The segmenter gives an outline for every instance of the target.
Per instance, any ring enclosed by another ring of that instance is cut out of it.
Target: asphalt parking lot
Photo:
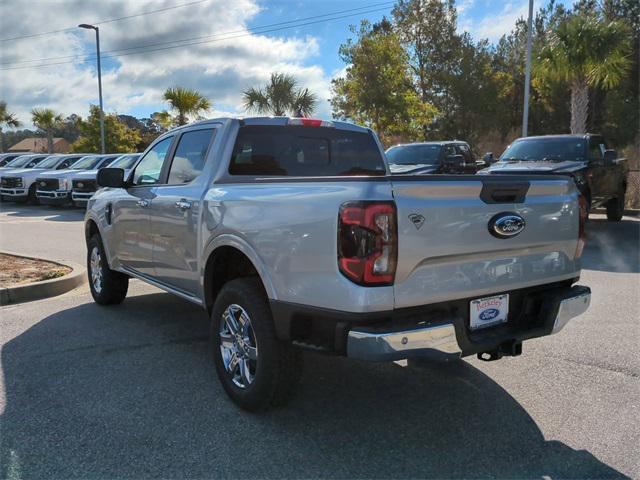
[[[373,364],[311,354],[305,355],[305,368],[298,394],[287,408],[256,416],[238,410],[226,397],[215,376],[207,348],[207,319],[203,312],[189,303],[133,280],[127,300],[120,306],[104,308],[94,304],[86,286],[55,298],[0,308],[1,373],[0,378],[0,467],[2,478],[180,478],[184,477],[337,478],[461,478],[640,478],[640,358],[638,351],[640,336],[640,220],[629,216],[615,225],[596,214],[588,224],[588,246],[584,255],[582,283],[593,288],[592,308],[555,336],[526,342],[522,356],[485,364],[474,358],[451,364],[435,364],[419,368],[402,364]],[[60,260],[84,262],[82,211],[2,204],[0,211],[0,249]]]

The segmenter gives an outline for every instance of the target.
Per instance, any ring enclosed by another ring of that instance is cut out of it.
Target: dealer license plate
[[[470,301],[470,328],[473,330],[496,325],[507,321],[509,306],[509,294],[493,296],[478,299]]]

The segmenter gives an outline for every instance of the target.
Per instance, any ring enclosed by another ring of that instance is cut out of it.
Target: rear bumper
[[[372,361],[391,361],[405,358],[412,356],[433,357],[437,359],[457,358],[462,354],[456,338],[455,326],[451,323],[391,332],[373,332],[355,328],[348,332],[347,351],[348,357]]]
[[[553,328],[551,333],[554,334],[560,332],[568,323],[572,319],[584,313],[590,305],[591,297],[591,290],[587,287],[583,287],[583,290],[574,292],[575,294],[570,295],[560,301],[557,314],[556,314]]]
[[[36,196],[41,204],[50,205],[64,205],[70,203],[71,197],[69,191],[48,191],[36,190]]]
[[[518,354],[523,341],[556,333],[562,330],[571,319],[585,312],[589,306],[591,293],[587,286],[554,285],[509,292],[512,300],[508,321],[501,325],[474,331],[469,328],[469,299],[400,311],[380,312],[373,314],[351,314],[344,312],[331,313],[317,309],[304,313],[298,308],[292,311],[275,302],[271,304],[276,322],[276,328],[280,338],[292,340],[296,343],[311,346],[354,358],[373,361],[389,361],[414,357],[425,357],[437,359],[446,359],[486,352],[498,352],[505,355]]]

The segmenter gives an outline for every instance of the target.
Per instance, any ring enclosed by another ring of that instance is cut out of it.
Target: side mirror
[[[614,164],[616,159],[617,159],[617,153],[614,149],[609,149],[604,151],[603,160],[604,166],[610,166]]]
[[[97,178],[97,182],[99,186],[104,187],[121,188],[125,186],[124,175],[124,170],[120,168],[107,168],[109,167],[98,170]]]
[[[495,162],[494,157],[492,152],[488,152],[482,157],[482,161],[486,162],[484,163],[487,164],[491,164]]]

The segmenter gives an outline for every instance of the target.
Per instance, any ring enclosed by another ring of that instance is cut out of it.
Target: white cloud
[[[475,0],[462,0],[458,2],[457,2],[456,6],[458,14],[462,14],[463,12],[467,11],[474,6],[475,2]]]
[[[100,32],[103,55],[103,86],[105,110],[126,113],[163,108],[162,93],[166,87],[178,85],[197,89],[213,101],[213,109],[208,115],[243,115],[241,92],[243,88],[266,82],[273,70],[294,74],[300,84],[310,88],[321,99],[318,115],[329,116],[329,77],[319,65],[312,63],[319,53],[318,40],[311,36],[282,36],[250,34],[246,29],[247,22],[261,10],[255,0],[213,0],[170,11],[101,25]],[[97,103],[97,81],[93,61],[85,63],[79,61],[44,68],[0,70],[0,96],[26,125],[30,119],[29,111],[34,107],[50,107],[66,115],[76,113],[86,117],[90,103]],[[42,2],[33,8],[18,0],[12,6],[3,1],[0,11],[2,38],[24,35],[71,26],[83,21],[89,21],[126,16],[175,4],[151,0],[95,2],[69,0],[55,7],[55,18],[51,18],[51,3]],[[77,30],[0,44],[0,63],[21,62],[28,59],[84,55],[93,53],[95,46],[93,31]],[[193,38],[193,45],[161,51],[111,57],[107,52],[136,45],[154,44],[182,38]],[[233,31],[234,38],[223,39],[219,34]],[[69,59],[61,59],[50,62],[65,62]],[[13,64],[16,68],[30,64]]]
[[[505,3],[501,10],[497,12],[490,13],[479,19],[475,19],[466,14],[461,15],[459,23],[459,30],[468,32],[477,40],[488,38],[492,42],[497,42],[501,36],[507,34],[515,28],[516,20],[521,17],[526,19],[528,15],[528,0],[521,0],[517,2],[511,2]]]

